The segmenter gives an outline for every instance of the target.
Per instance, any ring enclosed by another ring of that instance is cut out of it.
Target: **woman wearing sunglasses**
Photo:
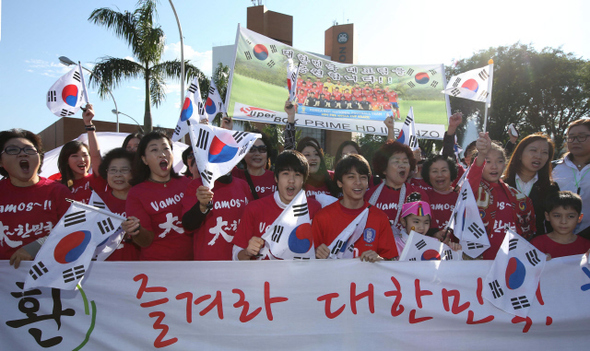
[[[236,177],[245,180],[248,184],[255,200],[256,199],[272,195],[276,189],[276,183],[274,173],[270,170],[271,166],[271,159],[274,158],[274,150],[271,145],[268,137],[263,133],[257,130],[251,132],[260,134],[263,136],[257,140],[245,156],[242,162],[244,169],[236,168],[232,171],[232,175]]]

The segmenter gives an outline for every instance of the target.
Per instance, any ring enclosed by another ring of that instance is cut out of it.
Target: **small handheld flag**
[[[414,150],[418,149],[418,145],[417,134],[415,124],[413,111],[413,107],[411,107],[405,120],[399,135],[398,136],[397,141],[403,144],[410,146],[411,149]]]
[[[69,209],[53,229],[45,242],[36,256],[31,269],[26,277],[24,291],[36,287],[52,287],[62,289],[74,289],[84,276],[94,255],[96,247],[115,233],[123,221],[119,216],[98,208],[73,201]]]
[[[435,238],[419,234],[414,231],[411,231],[403,250],[398,261],[427,261],[436,260],[440,261],[445,260],[462,260],[461,252],[459,251],[455,252],[448,246]]]
[[[361,236],[365,228],[369,212],[369,207],[367,207],[338,235],[328,247],[330,251],[329,259],[352,258],[354,257],[354,245]]]
[[[315,252],[313,248],[313,237],[311,229],[311,223],[305,191],[301,190],[262,236],[265,241],[265,247],[259,252],[262,258],[267,257],[271,259],[281,259],[285,260],[296,259],[315,259]]]
[[[525,239],[508,228],[504,239],[489,272],[486,277],[482,294],[484,298],[491,302],[494,306],[507,312],[524,318],[528,315],[533,301],[536,297],[536,292],[539,285],[539,280],[546,263],[546,255],[537,249]]]
[[[205,113],[208,117],[209,124],[210,122],[211,124],[213,120],[218,113],[226,113],[226,109],[222,99],[218,90],[216,86],[213,78],[212,77],[207,99],[205,103]]]
[[[78,112],[82,104],[82,98],[84,89],[82,72],[81,71],[80,66],[74,68],[63,76],[61,77],[52,85],[47,94],[47,106],[52,113],[59,117],[71,116]]]
[[[202,119],[207,119],[205,112],[205,107],[202,101],[199,84],[198,77],[197,75],[191,83],[188,88],[177,125],[172,136],[172,141],[179,141],[188,131],[187,121],[191,121],[195,124],[200,123]]]
[[[493,61],[490,61],[489,65],[484,67],[468,71],[452,77],[444,90],[440,92],[456,97],[464,98],[469,100],[485,102],[489,108],[491,103],[493,74]]]
[[[288,59],[287,72],[287,86],[289,93],[289,101],[294,102],[297,98],[297,81],[299,74],[300,63],[297,65],[295,65],[292,59]]]
[[[234,131],[203,124],[193,123],[190,121],[188,125],[189,134],[191,139],[192,146],[198,168],[200,172],[203,185],[212,189],[214,184],[215,180],[231,171],[242,159],[261,135],[256,133],[249,133],[241,131]]]

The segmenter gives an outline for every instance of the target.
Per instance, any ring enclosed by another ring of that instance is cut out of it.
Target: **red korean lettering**
[[[415,296],[418,308],[421,309],[423,308],[422,299],[423,296],[430,296],[434,294],[429,290],[422,290],[420,287],[420,280],[416,278],[415,283]],[[418,310],[414,309],[410,311],[409,322],[412,324],[424,322],[434,318],[430,316],[422,317],[416,317],[416,311]]]
[[[187,323],[192,323],[192,304],[193,294],[190,292],[183,292],[185,293],[178,294],[176,297],[177,300],[186,299],[186,317]]]
[[[532,320],[530,317],[522,318],[524,317],[515,316],[511,321],[513,324],[525,322],[525,325],[523,329],[523,333],[527,333],[532,325]]]
[[[339,297],[339,293],[330,293],[321,296],[317,298],[317,301],[325,301],[325,305],[324,306],[325,310],[325,314],[329,319],[333,319],[339,316],[344,310],[346,305],[345,304],[340,307],[336,311],[332,312],[331,308],[331,304],[332,300]]]
[[[216,296],[210,304],[199,313],[200,316],[203,316],[209,312],[215,307],[217,307],[217,312],[219,320],[224,318],[222,302],[222,298],[221,291],[218,290],[216,293]],[[207,294],[195,299],[194,304],[197,305],[211,298],[211,295]]]
[[[475,315],[473,311],[469,310],[468,313],[467,324],[480,324],[487,323],[493,321],[495,317],[492,315],[490,315],[484,318],[479,320],[475,320]]]
[[[396,278],[392,276],[391,280],[395,287],[395,290],[388,291],[384,292],[384,294],[387,298],[392,296],[396,298],[395,299],[392,305],[391,310],[391,314],[394,318],[402,314],[405,308],[404,307],[401,303],[402,296],[401,287],[399,282]]]
[[[154,342],[154,347],[159,348],[166,347],[175,343],[179,340],[175,337],[165,340],[164,340],[169,330],[169,326],[161,323],[165,317],[165,313],[160,311],[157,311],[149,313],[149,317],[152,318],[156,317],[157,318],[153,325],[154,330],[162,330]]]
[[[246,301],[244,292],[239,289],[232,289],[232,293],[239,295],[239,300],[233,306],[237,308],[243,307],[239,318],[240,322],[244,323],[248,322],[257,316],[263,308],[259,307],[249,314],[248,313],[250,306],[249,302]]]
[[[374,288],[373,284],[368,284],[368,290],[364,292],[357,295],[356,290],[356,285],[353,281],[350,288],[350,300],[352,313],[356,315],[357,313],[357,301],[367,297],[368,301],[369,311],[373,314],[375,310],[374,305]]]
[[[444,309],[448,312],[450,311],[454,314],[458,314],[466,310],[470,306],[470,302],[468,301],[460,305],[460,292],[454,289],[450,290],[443,288],[442,291],[442,297],[443,305]],[[452,308],[450,307],[449,300],[452,296],[453,300]]]
[[[271,304],[276,303],[278,303],[288,301],[288,298],[284,297],[270,297],[270,283],[265,281],[264,286],[264,297],[265,309],[268,321],[273,321],[273,317],[271,308]]]
[[[138,274],[132,279],[137,282],[141,280],[141,284],[136,295],[137,299],[141,299],[144,293],[161,292],[166,292],[168,288],[160,286],[151,287],[147,287],[148,281],[148,276],[144,274]],[[162,298],[155,300],[141,303],[140,306],[143,308],[153,307],[162,304],[166,303],[170,300],[167,298]]]

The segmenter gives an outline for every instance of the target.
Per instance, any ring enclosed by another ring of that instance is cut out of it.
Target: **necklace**
[[[154,180],[154,179],[150,177],[151,178],[147,178],[151,181],[155,183],[162,184],[165,186],[163,187],[167,187],[167,183],[171,180],[171,178],[165,181],[160,181]]]

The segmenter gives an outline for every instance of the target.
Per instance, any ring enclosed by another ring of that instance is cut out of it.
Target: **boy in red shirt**
[[[581,211],[582,205],[582,200],[580,196],[569,191],[561,191],[548,197],[546,201],[546,208],[545,217],[551,224],[553,231],[547,234],[536,237],[530,242],[541,251],[547,254],[548,259],[565,256],[584,254],[590,250],[590,241],[578,235],[572,234],[578,224],[582,219]]]
[[[370,176],[370,168],[368,163],[361,155],[351,154],[340,160],[336,166],[334,176],[338,186],[342,189],[343,197],[336,202],[319,211],[312,224],[312,230],[314,237],[314,245],[316,249],[316,258],[323,259],[330,257],[330,251],[329,247],[345,228],[352,222],[369,206],[369,211],[363,233],[354,244],[354,257],[359,257],[363,261],[374,262],[385,259],[395,259],[398,254],[387,215],[375,206],[371,206],[363,199],[368,187],[368,180]]]
[[[294,150],[286,150],[277,157],[275,164],[275,177],[277,184],[277,190],[273,196],[269,196],[253,201],[246,206],[233,241],[233,260],[248,260],[255,259],[266,243],[261,237],[302,189],[309,174],[309,167],[306,157]],[[310,219],[314,218],[315,213],[319,211],[321,205],[315,199],[307,197]]]

